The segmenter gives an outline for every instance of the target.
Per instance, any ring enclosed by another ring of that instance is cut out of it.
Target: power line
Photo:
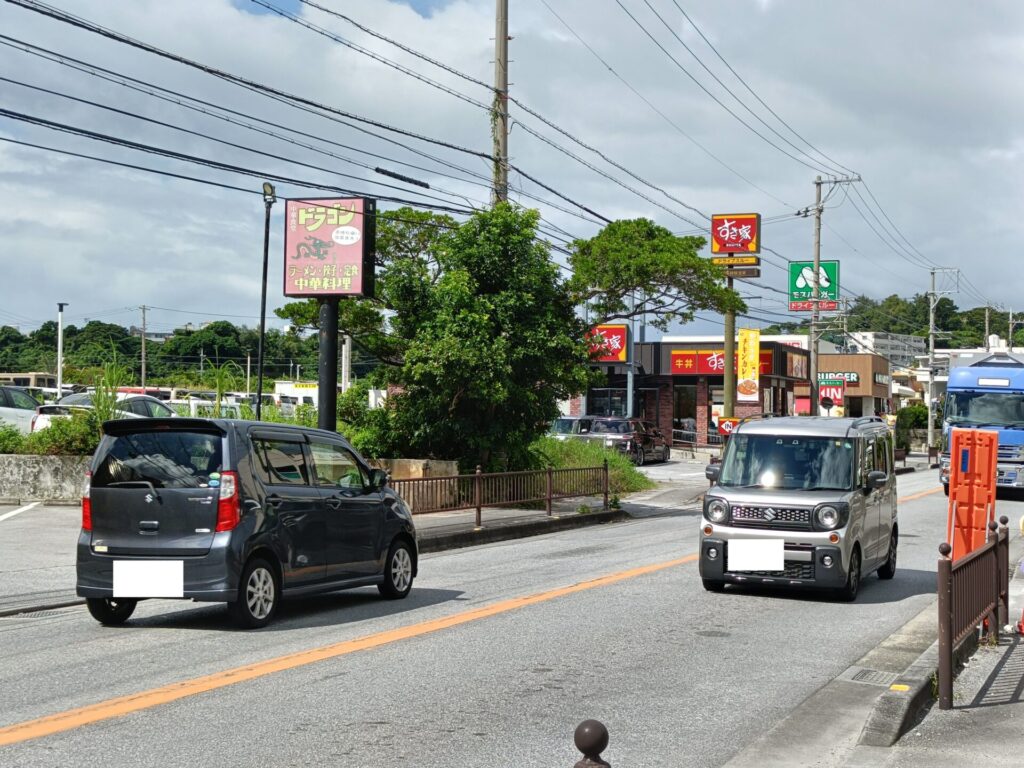
[[[820,155],[853,177],[858,174],[835,160],[812,144],[800,134],[765,102],[748,84],[729,63],[706,36],[700,28],[689,16],[677,0],[672,0],[685,19],[714,53],[755,99],[773,116],[795,136]]]

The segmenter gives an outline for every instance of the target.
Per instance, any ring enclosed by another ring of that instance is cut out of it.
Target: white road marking
[[[16,509],[2,515],[0,515],[0,522],[38,506],[42,502],[34,502]]]

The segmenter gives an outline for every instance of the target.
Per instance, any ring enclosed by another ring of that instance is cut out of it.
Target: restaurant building
[[[672,434],[674,442],[704,445],[721,443],[716,426],[724,408],[724,337],[703,336],[681,337],[665,337],[662,341],[634,344],[634,415],[657,425],[666,436]],[[757,402],[736,402],[734,416],[741,417],[769,413],[776,415],[796,415],[797,386],[808,389],[809,353],[792,337],[761,336],[759,352],[760,369]],[[605,383],[589,390],[586,397],[571,402],[567,410],[572,415],[594,415],[625,416],[627,406],[627,365],[622,363],[599,365],[605,376]]]
[[[847,416],[858,417],[889,413],[892,409],[892,381],[889,361],[879,354],[818,354],[818,381],[841,380],[845,383],[843,401],[827,412],[819,409],[820,415]],[[807,414],[811,412],[809,381],[796,387],[797,409],[798,414]]]

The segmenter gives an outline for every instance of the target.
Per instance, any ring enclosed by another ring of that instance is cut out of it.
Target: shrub
[[[73,413],[71,417],[60,417],[52,419],[48,427],[27,436],[24,441],[24,452],[41,455],[91,455],[98,445],[101,433],[99,420],[95,411]]]
[[[894,430],[895,434],[895,443],[897,448],[910,449],[910,429],[926,429],[928,425],[928,407],[922,404],[914,404],[904,407],[898,411]]]
[[[602,445],[582,440],[571,439],[560,441],[550,437],[543,437],[531,444],[531,452],[538,466],[545,467],[549,465],[556,469],[593,467],[600,466],[606,458],[609,466],[609,493],[615,495],[651,489],[657,485],[638,470],[626,455],[612,449],[606,449]]]
[[[20,453],[24,451],[25,443],[25,437],[17,428],[12,425],[6,424],[0,424],[0,454],[9,454]]]

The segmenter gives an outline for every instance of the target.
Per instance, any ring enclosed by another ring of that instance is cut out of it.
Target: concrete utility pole
[[[736,320],[734,310],[728,310],[724,316],[724,350],[723,355],[724,359],[723,380],[724,395],[723,404],[723,417],[730,418],[735,416],[736,380],[735,355],[736,351],[736,330],[735,326]],[[727,281],[727,287],[732,291],[734,283],[731,276]]]
[[[631,314],[629,321],[629,333],[627,345],[627,378],[626,417],[630,418],[634,416],[635,358],[634,348],[635,346],[635,311],[636,305],[635,294],[631,295],[631,307],[633,314]]]
[[[930,270],[931,278],[931,289],[929,295],[929,343],[927,400],[928,412],[927,439],[927,446],[930,450],[934,443],[934,405],[933,401],[934,363],[935,317],[936,298],[935,269]]]
[[[352,340],[350,336],[346,335],[343,337],[342,356],[341,385],[342,393],[347,392],[350,386],[351,376],[351,362]]]
[[[812,297],[812,313],[810,327],[809,350],[809,392],[810,396],[809,415],[815,416],[819,414],[818,379],[818,335],[820,284],[820,255],[821,233],[822,199],[822,180],[820,175],[815,178],[815,216]]]
[[[986,305],[985,310],[985,337],[984,341],[986,352],[990,351],[990,307]]]
[[[63,309],[70,304],[64,302],[58,302],[58,336],[57,359],[57,369],[56,373],[57,381],[57,400],[59,401],[63,395],[62,389],[63,379]]]
[[[1014,324],[1013,317],[1013,313],[1012,308],[1009,312],[1008,332],[1007,343],[1008,352],[1011,354],[1013,353],[1013,328]]]
[[[495,158],[494,162],[492,204],[496,204],[507,200],[508,183],[508,52],[508,0],[496,0],[495,65],[495,93],[492,112],[493,154]]]
[[[146,338],[147,328],[146,317],[147,307],[144,305],[140,307],[142,314],[142,325],[141,360],[141,386],[145,391],[146,383],[146,365],[147,361],[146,354]]]

